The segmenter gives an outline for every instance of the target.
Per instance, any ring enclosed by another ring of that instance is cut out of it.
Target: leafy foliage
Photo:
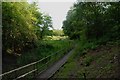
[[[106,41],[111,40],[120,39],[120,19],[119,21],[120,15],[119,17],[120,11],[120,7],[119,2],[117,3],[108,3],[92,2],[93,3],[86,2],[88,3],[84,2],[81,2],[77,1],[79,2],[75,3],[73,7],[69,10],[67,14],[66,19],[63,23],[63,29],[66,35],[67,35],[72,39],[79,39],[83,41],[93,41],[101,39],[103,40],[105,39]]]
[[[24,51],[27,50],[31,49],[32,48],[37,47],[36,44],[38,40],[42,40],[43,36],[47,35],[49,32],[49,27],[53,28],[52,27],[52,21],[50,16],[48,15],[46,15],[40,12],[38,8],[36,3],[28,4],[30,3],[24,2],[3,2],[2,5],[2,13],[3,13],[2,17],[2,21],[3,25],[2,23],[3,29],[2,27],[3,31],[2,33],[3,49],[3,53],[15,54],[19,54]]]

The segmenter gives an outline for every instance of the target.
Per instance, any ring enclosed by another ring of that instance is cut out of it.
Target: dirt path
[[[59,70],[62,65],[65,64],[65,63],[69,57],[73,52],[73,48],[71,51],[62,58],[57,62],[46,70],[37,76],[37,79],[40,80],[38,79],[43,78],[47,79],[51,77],[57,70]]]

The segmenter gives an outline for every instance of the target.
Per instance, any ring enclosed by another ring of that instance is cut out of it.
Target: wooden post
[[[15,71],[14,74],[15,75],[14,78],[15,80],[17,77],[17,71]]]
[[[33,74],[33,79],[35,77],[36,73],[36,71],[34,71]],[[36,68],[36,64],[33,65],[33,70],[37,69]]]
[[[36,73],[37,75],[38,73],[38,64],[39,62],[36,63],[36,70],[37,68]]]
[[[85,80],[86,80],[86,76],[84,72],[83,75]]]

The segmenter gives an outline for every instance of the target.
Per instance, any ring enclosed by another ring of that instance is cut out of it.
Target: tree
[[[42,36],[42,37],[46,35],[47,33],[46,31],[50,32],[49,31],[49,27],[52,27],[52,22],[50,21],[52,21],[50,16],[43,16],[43,13],[40,12],[38,8],[36,3],[30,4],[26,2],[14,2],[6,3],[8,2],[3,2],[2,5],[2,27],[3,25],[2,32],[3,30],[2,34],[3,48],[3,55],[4,53],[15,54],[21,54],[23,52],[33,48],[36,46],[36,42],[39,41],[40,37]],[[41,26],[42,25],[44,26]]]
[[[93,3],[86,2],[88,3],[84,2],[81,2],[77,1],[79,2],[75,3],[73,7],[69,10],[67,14],[66,19],[67,20],[63,21],[63,27],[64,33],[70,37],[70,39],[80,39],[84,40],[91,41],[102,39],[105,40],[105,37],[108,41],[109,40],[117,38],[118,39],[120,35],[120,25],[119,27],[120,23],[120,19],[119,21],[120,15],[119,17],[120,11],[120,7],[119,3],[108,3],[92,2]]]
[[[41,30],[40,28],[41,32],[40,34],[41,34],[40,38],[43,39],[43,37],[50,34],[50,28],[54,28],[52,26],[52,20],[50,16],[48,15],[43,15],[43,21],[42,19]]]

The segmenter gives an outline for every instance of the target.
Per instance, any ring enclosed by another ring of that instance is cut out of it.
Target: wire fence
[[[31,79],[36,77],[34,76],[36,76],[45,70],[51,65],[65,55],[65,53],[66,53],[72,49],[72,47],[68,47],[70,48],[65,48],[58,51],[57,52],[47,56],[47,57],[41,59],[37,61],[26,65],[18,68],[4,73],[0,75],[1,78],[2,76],[2,80],[11,80],[9,79],[17,80],[21,80],[23,78]]]

